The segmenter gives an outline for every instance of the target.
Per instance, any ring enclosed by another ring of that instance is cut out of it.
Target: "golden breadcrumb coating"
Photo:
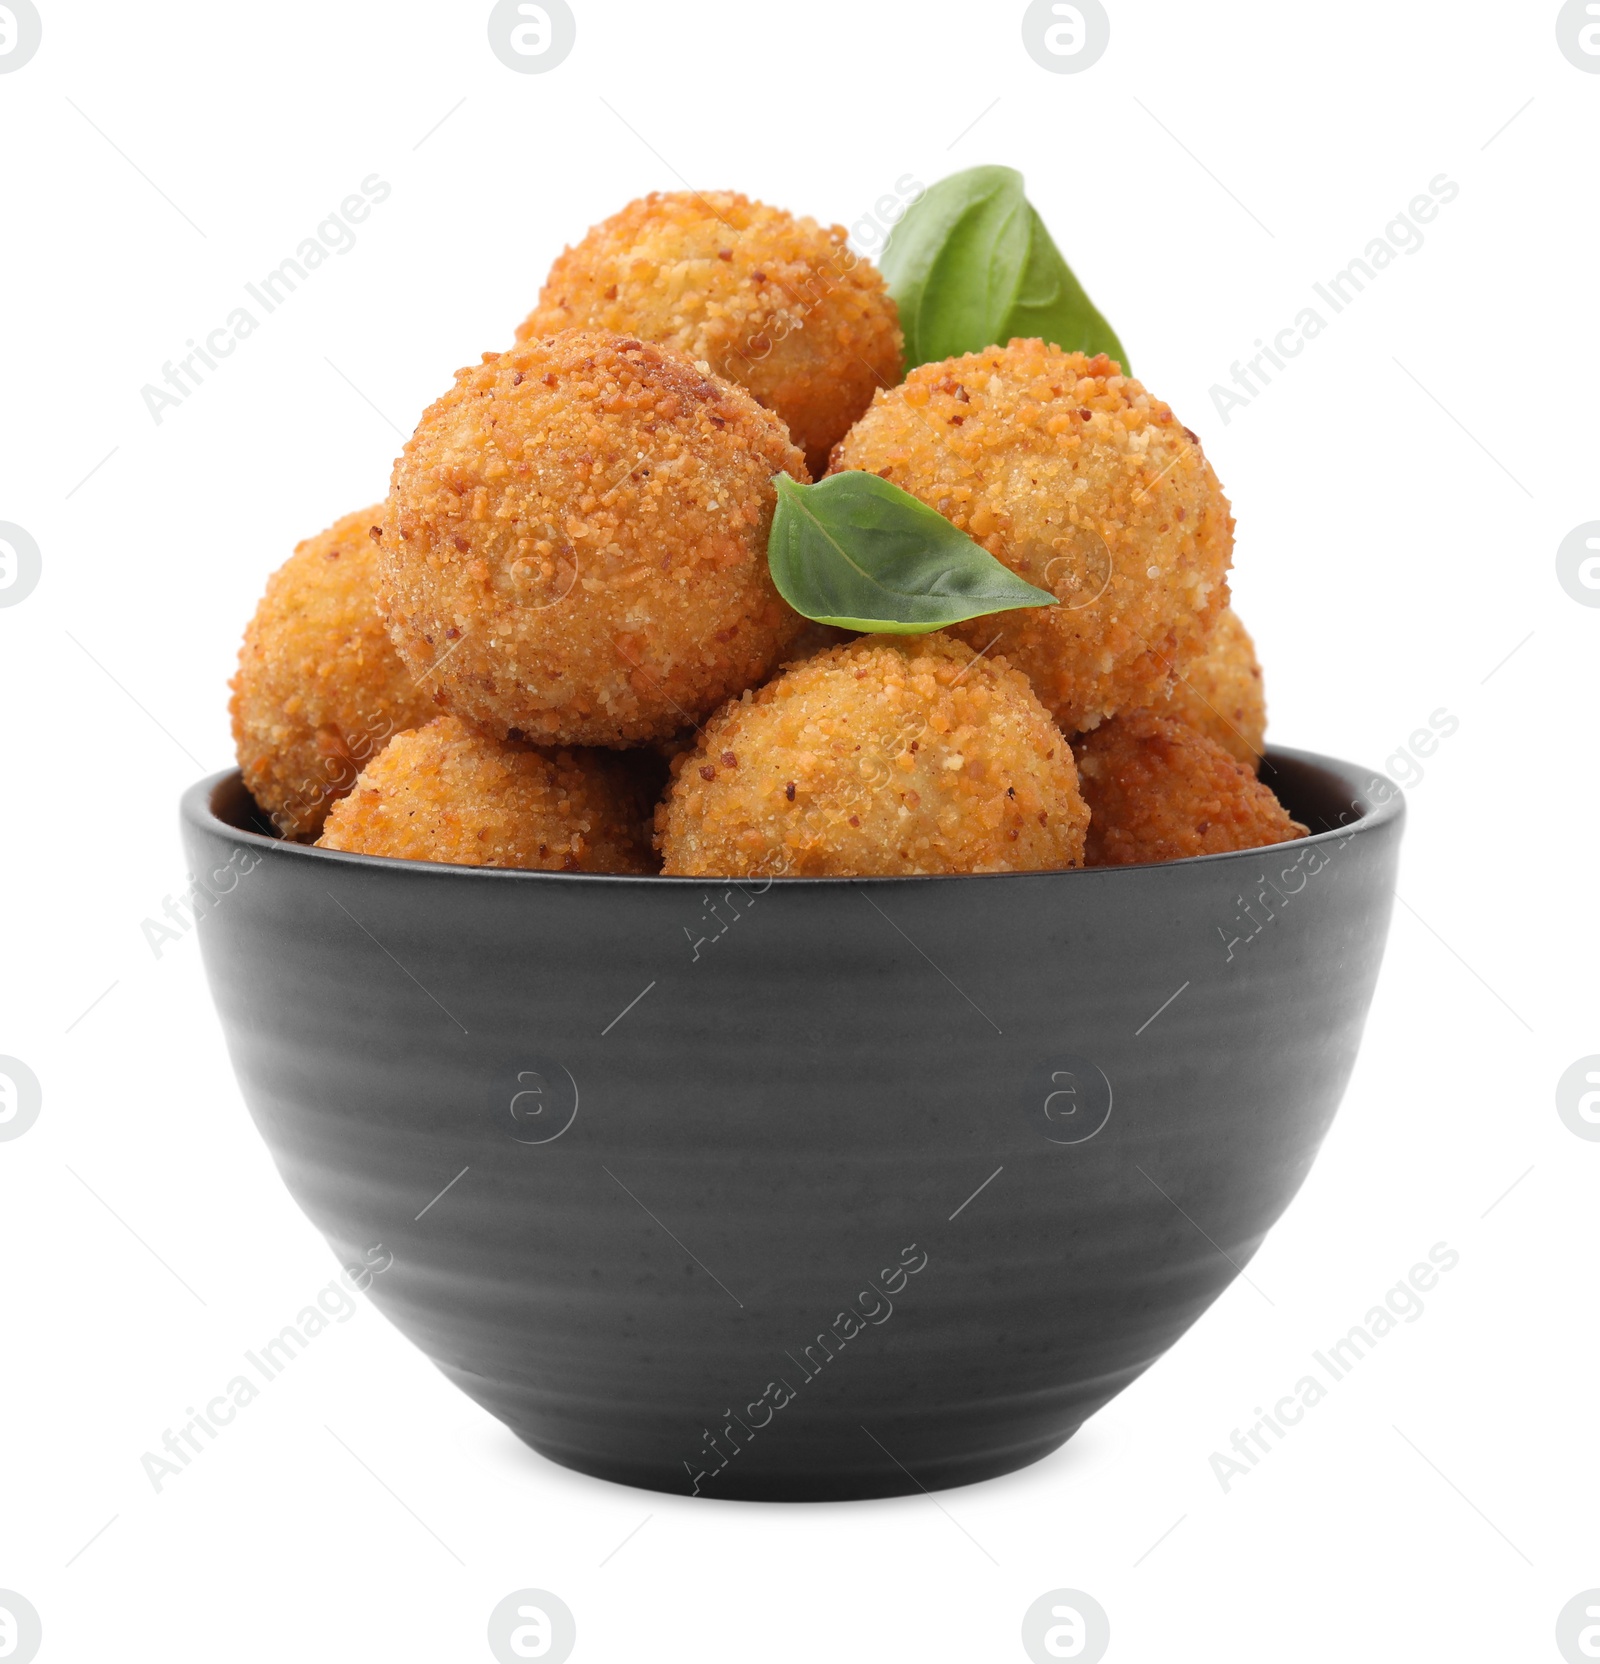
[[[1156,712],[1188,723],[1254,771],[1264,752],[1266,706],[1262,673],[1252,639],[1231,607],[1225,608],[1197,657],[1179,664],[1172,695]]]
[[[781,668],[798,663],[834,646],[841,645],[857,638],[857,633],[805,619],[799,633],[784,651]],[[696,727],[688,726],[668,738],[651,742],[648,750],[666,766],[683,753],[693,751],[699,743],[700,733]],[[662,777],[661,786],[665,787],[666,779]],[[655,794],[659,799],[660,789]]]
[[[380,553],[380,597],[402,655],[437,688],[439,703],[504,737],[542,743],[625,746],[669,735],[765,677],[804,622],[780,599],[767,570],[766,545],[779,469],[804,477],[803,460],[776,417],[739,389],[660,347],[629,338],[576,331],[524,344],[458,373],[454,387],[429,408],[395,466]]]
[[[372,531],[382,521],[382,505],[346,516],[317,536],[300,543],[288,561],[273,574],[243,638],[229,706],[237,756],[246,787],[285,837],[304,839],[318,832],[332,803],[349,791],[361,769],[395,733],[427,720],[431,712],[427,686],[419,686],[391,642],[377,603],[377,560]]]
[[[918,638],[866,636],[793,665],[764,687],[733,701],[706,725],[697,750],[674,761],[674,782],[655,819],[665,874],[730,877],[750,875],[845,876],[1026,871],[1081,865],[1087,811],[1079,794],[1071,749],[1020,673],[992,655],[981,658],[945,635]]]
[[[1088,729],[1119,710],[1155,704],[1167,697],[1174,662],[1193,655],[1227,600],[1233,524],[1229,506],[1194,434],[1103,354],[1091,360],[1031,339],[916,368],[901,387],[882,394],[834,451],[831,471],[873,471],[932,506],[1025,580],[1058,596],[1061,605],[981,617],[952,630],[980,650],[990,642],[1030,677],[1039,696],[1066,732]]]
[[[828,228],[730,192],[654,193],[630,204],[556,259],[536,308],[516,331],[519,341],[574,327],[619,331],[662,343],[741,385],[784,420],[815,477],[826,465],[830,449],[866,408],[875,390],[900,381],[903,346],[897,310],[873,264],[849,250],[843,226]]]
[[[658,866],[647,850],[636,779],[625,760],[610,753],[561,750],[552,753],[498,740],[447,714],[394,738],[361,775],[352,792],[332,809],[318,844],[319,848],[448,864],[596,873],[654,873]]]
[[[1306,837],[1308,829],[1291,818],[1268,787],[1211,740],[1183,722],[1144,711],[1114,718],[1075,742],[1081,788],[1090,811],[1085,864],[1094,867],[1168,861],[1198,855],[1253,848]]]

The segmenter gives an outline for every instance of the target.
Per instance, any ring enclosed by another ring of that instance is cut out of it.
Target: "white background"
[[[514,75],[490,53],[478,4],[120,5],[44,1],[44,47],[0,88],[0,519],[26,526],[44,551],[38,590],[0,615],[5,797],[0,1043],[43,1081],[39,1123],[0,1149],[1,1580],[43,1613],[45,1660],[485,1660],[488,1611],[519,1586],[553,1589],[577,1614],[579,1660],[1021,1660],[1021,1614],[1045,1590],[1087,1589],[1111,1616],[1111,1661],[1554,1660],[1556,1612],[1600,1579],[1594,1277],[1600,1151],[1557,1118],[1556,1079],[1600,1043],[1596,974],[1594,666],[1600,619],[1556,583],[1556,545],[1599,511],[1594,163],[1600,83],[1557,52],[1554,3],[1301,6],[1111,0],[1111,48],[1084,74],[1046,74],[1022,50],[1019,3],[624,4],[577,0],[577,49],[549,75]],[[260,587],[299,539],[382,495],[401,437],[458,366],[508,342],[558,248],[648,188],[730,187],[829,221],[856,222],[907,172],[923,182],[986,160],[1017,165],[1077,274],[1123,336],[1137,372],[1201,434],[1238,514],[1235,597],[1264,657],[1276,739],[1380,765],[1441,707],[1460,720],[1415,784],[1393,939],[1355,1078],[1315,1172],[1242,1280],[1164,1360],[1050,1459],[1008,1479],[928,1498],[804,1508],[687,1501],[589,1481],[541,1461],[455,1390],[363,1301],[159,1495],[139,1459],[329,1281],[334,1260],[282,1189],[234,1086],[191,933],[155,958],[140,929],[184,883],[174,812],[183,786],[231,760],[225,682]],[[1225,1494],[1207,1460],[1442,1240],[1461,1264],[1269,1457]],[[358,235],[158,426],[139,394],[373,172],[393,186]],[[1209,392],[1442,172],[1460,195],[1263,395],[1222,423]]]

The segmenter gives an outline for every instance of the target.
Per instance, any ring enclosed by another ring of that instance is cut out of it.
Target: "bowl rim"
[[[243,784],[241,771],[236,767],[207,775],[187,788],[180,799],[180,822],[201,831],[233,840],[281,859],[313,861],[381,872],[412,872],[424,877],[493,883],[532,883],[659,888],[704,888],[707,884],[839,887],[858,884],[939,885],[1028,881],[1119,881],[1122,875],[1185,870],[1206,864],[1258,861],[1266,849],[1289,848],[1289,844],[1263,845],[1166,861],[1114,866],[991,873],[767,877],[731,877],[581,873],[439,863],[319,848],[240,828],[221,818],[213,806],[222,789]],[[1325,847],[1402,822],[1406,811],[1404,791],[1383,772],[1317,752],[1269,745],[1261,762],[1264,774],[1285,761],[1336,776],[1349,791],[1351,820],[1291,842],[1296,848]]]

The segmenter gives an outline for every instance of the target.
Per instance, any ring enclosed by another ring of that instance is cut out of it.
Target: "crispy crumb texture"
[[[395,733],[428,720],[431,702],[391,642],[377,604],[377,556],[372,534],[382,521],[382,504],[341,518],[329,529],[302,543],[271,579],[243,638],[229,706],[237,757],[246,786],[283,836],[302,840],[317,834],[331,805],[349,791],[361,769]]]
[[[429,408],[395,466],[381,549],[381,599],[403,658],[434,685],[439,703],[508,739],[624,747],[667,736],[768,675],[804,622],[779,597],[767,570],[766,542],[776,495],[770,476],[783,469],[804,478],[804,462],[779,421],[742,389],[653,344],[601,333],[572,332],[520,346],[458,373],[454,387]]]
[[[783,419],[815,476],[826,466],[830,449],[866,408],[875,391],[901,379],[902,343],[897,311],[875,266],[849,249],[844,226],[826,227],[731,192],[651,193],[598,225],[556,259],[536,307],[516,332],[520,341],[575,327],[629,333],[664,344],[742,386]]]
[[[1234,526],[1229,505],[1195,437],[1166,406],[1102,355],[1092,359],[1032,340],[1013,340],[1008,346],[916,368],[901,387],[882,394],[834,451],[831,470],[862,469],[878,473],[933,507],[1030,583],[1057,595],[1061,605],[979,618],[952,631],[980,650],[990,642],[1026,675],[1066,732],[1089,729],[1117,711],[1160,703],[1169,696],[1174,665],[1195,655],[1227,601]]]
[[[317,847],[396,858],[463,865],[597,873],[649,873],[657,870],[645,837],[640,786],[629,761],[603,752],[564,750],[547,754],[533,747],[502,742],[449,715],[396,737],[362,773],[353,790],[331,812]]]
[[[1197,657],[1179,665],[1171,698],[1158,712],[1190,724],[1254,771],[1263,755],[1267,716],[1262,673],[1253,641],[1230,605],[1223,611]]]
[[[1293,819],[1252,770],[1188,724],[1149,712],[1135,712],[1110,720],[1076,742],[1080,782],[1090,813],[1085,863],[1092,867],[1171,861],[1187,857],[1273,845],[1307,836],[1307,828]]]
[[[1027,871],[1080,865],[1087,819],[1070,748],[1019,672],[940,633],[918,638],[870,636],[824,650],[786,670],[767,686],[731,703],[706,726],[697,749],[675,760],[673,785],[655,820],[667,874],[837,876]]]

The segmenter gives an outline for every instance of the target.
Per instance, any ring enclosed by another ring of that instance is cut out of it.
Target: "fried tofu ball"
[[[506,739],[623,747],[667,736],[768,675],[804,622],[779,597],[767,569],[766,545],[779,469],[803,477],[804,463],[778,419],[741,390],[660,347],[629,338],[576,331],[524,344],[458,373],[454,387],[429,408],[395,465],[380,554],[380,596],[401,654],[419,674],[429,673],[448,708]]]
[[[332,803],[349,791],[364,764],[396,733],[429,719],[429,688],[418,683],[393,646],[377,605],[377,561],[372,531],[382,521],[382,505],[346,516],[317,536],[300,543],[288,561],[273,574],[243,638],[229,706],[237,757],[246,787],[285,838],[304,839],[317,834]]]
[[[362,773],[352,792],[332,809],[318,844],[320,848],[428,862],[555,871],[643,874],[657,871],[644,834],[639,793],[626,761],[614,754],[564,750],[551,753],[498,740],[447,714],[394,738]]]
[[[1171,698],[1157,712],[1186,722],[1214,741],[1236,759],[1255,771],[1263,754],[1266,725],[1266,708],[1262,673],[1252,639],[1231,607],[1225,608],[1197,658],[1179,665]]]
[[[874,392],[901,379],[902,345],[897,309],[874,265],[849,250],[843,226],[828,228],[730,192],[651,193],[590,230],[582,242],[557,257],[535,309],[517,330],[519,341],[574,327],[618,331],[662,343],[744,387],[785,421],[815,477],[826,467],[830,449],[866,408]]]
[[[1103,354],[1091,360],[1030,338],[1006,346],[916,368],[901,387],[877,395],[870,410],[835,449],[831,471],[874,471],[933,507],[1025,580],[1058,596],[1059,606],[1006,612],[957,625],[953,632],[979,649],[991,643],[1026,675],[1065,732],[1085,731],[1120,710],[1158,704],[1168,696],[1174,663],[1195,654],[1227,600],[1233,524],[1229,506],[1194,434]]]
[[[946,635],[917,638],[866,636],[792,666],[763,688],[731,703],[706,725],[698,750],[674,763],[674,783],[656,816],[657,842],[668,875],[735,877],[747,875],[844,876],[1029,871],[1081,865],[1087,811],[1080,796],[1070,748],[1020,673],[993,656],[980,657]]]
[[[1307,836],[1307,828],[1291,818],[1268,787],[1206,736],[1183,722],[1144,711],[1113,718],[1075,743],[1081,788],[1090,812],[1085,864],[1092,867],[1158,862],[1281,843]]]

